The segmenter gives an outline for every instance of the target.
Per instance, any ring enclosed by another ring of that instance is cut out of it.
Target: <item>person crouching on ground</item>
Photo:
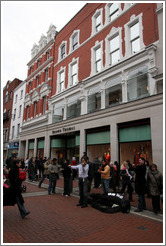
[[[103,194],[107,195],[110,191],[109,187],[110,179],[110,167],[106,162],[104,159],[102,162],[102,164],[99,169],[98,172],[101,173],[101,181],[103,192]]]
[[[81,164],[77,165],[78,166],[73,166],[69,165],[72,169],[76,169],[78,170],[79,184],[79,197],[80,195],[79,204],[78,202],[77,206],[82,206],[80,207],[84,208],[88,206],[87,202],[88,198],[88,177],[89,165],[87,163],[87,159],[85,156],[81,158]]]

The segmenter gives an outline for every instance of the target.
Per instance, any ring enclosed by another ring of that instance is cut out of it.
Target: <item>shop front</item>
[[[92,163],[93,161],[97,156],[101,161],[104,157],[108,162],[111,160],[110,152],[111,154],[110,137],[110,127],[107,127],[103,128],[98,128],[87,130],[86,137],[87,154],[89,158],[89,159]]]
[[[37,157],[42,158],[44,157],[44,138],[39,138],[37,142]]]
[[[152,163],[152,152],[151,135],[151,131],[150,120],[145,120],[147,121],[138,122],[134,122],[123,125],[119,125],[119,133],[120,159],[120,163],[121,163],[125,160],[129,160],[130,162],[136,164],[136,166],[139,162],[139,158],[142,157],[150,163]]]
[[[51,138],[51,142],[50,155],[52,159],[55,158],[59,159],[58,160],[58,163],[61,164],[63,163],[65,159],[68,159],[70,163],[72,159],[72,157],[76,157],[77,161],[79,160],[79,135],[77,134],[71,135],[71,134],[69,135],[62,135],[57,137],[53,136]]]
[[[34,140],[29,140],[28,151],[28,155],[29,159],[33,157],[34,157]]]

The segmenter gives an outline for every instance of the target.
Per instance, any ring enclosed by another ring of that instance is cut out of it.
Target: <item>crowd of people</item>
[[[45,179],[49,179],[48,194],[50,195],[56,193],[56,183],[60,176],[63,176],[64,182],[64,190],[62,195],[68,196],[72,193],[73,187],[73,180],[78,176],[79,196],[79,203],[76,205],[84,208],[88,206],[88,195],[91,191],[92,183],[94,184],[93,188],[97,188],[101,186],[103,191],[103,194],[106,195],[111,192],[118,192],[124,194],[128,193],[128,199],[133,202],[133,192],[137,193],[138,201],[138,206],[135,212],[140,212],[146,209],[145,194],[152,199],[152,206],[155,214],[159,213],[160,209],[160,195],[162,194],[163,184],[163,179],[162,174],[157,170],[157,165],[152,163],[151,165],[142,157],[139,158],[139,165],[131,164],[129,160],[123,161],[121,165],[116,161],[113,163],[107,158],[103,158],[102,162],[97,156],[92,163],[90,161],[85,151],[81,159],[81,163],[77,164],[75,157],[73,157],[71,163],[66,158],[63,164],[59,165],[56,158],[28,158],[24,161],[23,159],[19,160],[19,165],[28,172],[28,179],[32,182],[39,180],[38,188],[40,188]],[[13,180],[11,179],[12,171],[18,169],[18,161],[16,157],[13,160],[9,159],[6,162],[6,172],[10,174],[9,176],[13,185]],[[19,204],[21,199],[21,204],[23,205],[22,197],[18,202],[18,195],[15,203]],[[24,213],[23,217],[27,213],[22,206]]]

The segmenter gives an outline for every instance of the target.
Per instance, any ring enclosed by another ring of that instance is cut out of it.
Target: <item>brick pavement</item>
[[[26,183],[27,187],[27,192],[24,194],[30,196],[25,197],[25,207],[32,212],[23,221],[21,218],[16,205],[13,207],[4,207],[3,234],[3,243],[55,243],[105,243],[109,244],[114,243],[163,243],[163,223],[143,217],[132,213],[128,214],[124,214],[120,212],[112,214],[106,214],[94,209],[90,206],[83,209],[77,206],[78,198],[73,196],[69,197],[65,197],[61,195],[62,184],[63,186],[62,180],[59,180],[57,184],[59,188],[57,194],[53,195],[47,195],[47,192],[45,188],[39,188],[34,184],[30,184]],[[77,181],[74,181],[74,189],[77,190]],[[30,195],[37,192],[35,197]],[[46,195],[41,195],[44,191]],[[46,186],[48,181],[45,181]]]

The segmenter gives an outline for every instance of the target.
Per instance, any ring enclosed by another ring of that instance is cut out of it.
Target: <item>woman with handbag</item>
[[[149,170],[147,177],[147,181],[149,192],[152,198],[152,200],[153,212],[157,215],[160,210],[160,195],[162,194],[163,186],[163,178],[162,174],[158,171],[157,166],[156,164],[152,164]]]
[[[9,177],[10,185],[8,194],[4,197],[4,206],[13,206],[16,204],[18,205],[19,211],[22,218],[23,218],[29,214],[30,212],[25,209],[24,204],[24,200],[21,193],[21,187],[22,181],[20,177],[19,176],[19,168],[21,168],[21,164],[22,165],[20,160],[17,160],[15,163],[15,164],[11,170],[9,172]]]

